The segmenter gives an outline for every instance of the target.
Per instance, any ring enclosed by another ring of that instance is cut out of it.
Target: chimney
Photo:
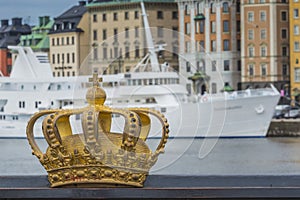
[[[9,24],[9,20],[8,19],[4,19],[2,20],[1,21],[1,27],[8,26]]]
[[[79,5],[81,6],[85,6],[86,4],[86,2],[84,1],[79,1]]]
[[[22,18],[12,18],[12,25],[15,26],[21,26],[22,24]]]

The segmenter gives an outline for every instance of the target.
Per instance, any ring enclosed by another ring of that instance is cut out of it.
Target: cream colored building
[[[87,10],[85,6],[87,4],[82,0],[78,5],[74,6],[55,19],[52,29],[49,34],[50,48],[50,61],[53,73],[53,76],[77,76],[89,52],[90,47],[89,42],[89,28],[88,24],[89,18]]]
[[[240,17],[239,2],[230,0],[217,1],[213,0],[209,1],[204,1],[196,0],[192,1],[188,0],[177,0],[179,9],[179,25],[180,35],[179,39],[180,49],[180,72],[188,90],[192,93],[192,87],[195,91],[193,92],[202,94],[208,91],[212,93],[216,93],[224,90],[224,86],[229,86],[236,90],[241,88],[241,81],[240,72],[241,68],[240,57]],[[193,83],[187,78],[194,75],[197,71],[206,75],[208,80],[204,81],[197,81],[197,83]]]
[[[129,1],[117,2],[113,1],[99,2],[95,1],[87,5],[89,16],[90,44],[91,44],[90,64],[87,64],[86,67],[80,69],[80,74],[89,74],[93,72],[112,74],[130,71],[136,66],[147,53],[143,19],[141,15],[141,1]],[[166,44],[165,51],[159,51],[159,59],[160,63],[169,62],[171,67],[178,69],[178,62],[177,51],[178,47],[177,32],[178,28],[177,5],[174,1],[157,1],[153,0],[144,2],[153,38],[154,44]]]

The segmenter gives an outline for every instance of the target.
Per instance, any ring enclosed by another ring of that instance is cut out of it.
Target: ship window
[[[136,85],[136,80],[134,79],[133,81],[133,85]]]
[[[149,79],[149,85],[153,85],[153,79]]]
[[[36,86],[34,85],[33,89],[36,90]]]
[[[25,108],[25,101],[19,101],[19,108]]]
[[[57,85],[57,90],[61,90],[61,85]]]
[[[155,79],[155,85],[158,85],[158,80],[160,79]]]
[[[136,99],[138,100],[135,100],[135,102],[140,102],[140,99]]]
[[[24,88],[24,85],[21,85],[21,90],[25,89]]]
[[[162,107],[161,110],[161,112],[166,112],[167,109],[164,107]]]
[[[138,79],[138,85],[142,85],[142,80],[140,79]]]

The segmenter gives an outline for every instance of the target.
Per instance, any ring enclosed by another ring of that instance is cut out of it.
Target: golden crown
[[[157,111],[145,108],[114,109],[104,105],[106,95],[103,89],[99,87],[99,79],[96,73],[89,81],[93,81],[93,86],[87,91],[86,98],[88,106],[84,108],[69,110],[44,110],[33,115],[29,121],[26,129],[27,137],[33,153],[48,172],[48,179],[52,187],[63,186],[133,186],[142,187],[151,167],[156,163],[159,154],[164,152],[164,148],[167,141],[169,130],[169,126],[167,120],[162,114]],[[150,114],[158,119],[162,126],[162,135],[160,143],[153,153],[145,143],[148,136],[151,124]],[[33,129],[35,123],[40,117],[44,117],[42,124],[44,137],[49,145],[45,153],[42,152],[35,141]],[[112,114],[118,114],[124,117],[125,122],[123,134],[111,132]],[[71,124],[69,119],[71,115],[81,115],[83,134],[73,134]]]

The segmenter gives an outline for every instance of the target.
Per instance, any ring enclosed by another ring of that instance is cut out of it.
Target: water
[[[279,138],[275,138],[256,138],[212,139],[175,139],[169,140],[166,146],[165,154],[161,155],[158,161],[149,174],[187,175],[300,175],[300,138],[294,137],[285,137]],[[46,172],[39,162],[37,158],[31,154],[31,149],[26,139],[0,139],[0,148],[1,152],[0,157],[0,175],[46,175]],[[203,150],[199,156],[200,147],[204,145],[208,141],[213,145],[207,149],[212,149],[203,156]],[[147,142],[153,149],[158,140],[152,139]],[[44,140],[39,139],[37,142],[44,148],[46,147]]]

